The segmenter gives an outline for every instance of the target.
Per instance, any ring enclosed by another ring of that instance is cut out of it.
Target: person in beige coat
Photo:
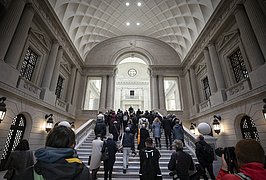
[[[99,133],[94,140],[92,142],[92,151],[90,163],[90,169],[92,172],[92,180],[96,180],[97,178],[96,176],[101,164],[101,158],[102,152],[101,152],[103,145],[103,141],[101,140],[101,136]]]

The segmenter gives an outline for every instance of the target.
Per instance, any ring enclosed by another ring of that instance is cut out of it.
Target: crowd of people
[[[104,114],[101,112],[97,115],[95,129],[94,127],[95,138],[92,142],[92,152],[88,162],[89,168],[78,158],[75,148],[75,134],[70,124],[65,121],[58,123],[49,133],[46,140],[45,147],[35,151],[35,158],[29,148],[28,140],[22,139],[16,149],[10,155],[6,165],[7,171],[4,178],[12,180],[32,179],[47,180],[67,179],[72,180],[96,180],[102,161],[104,166],[104,179],[112,180],[112,174],[117,152],[123,152],[123,173],[127,174],[129,155],[138,156],[140,162],[139,175],[140,180],[161,180],[162,178],[159,162],[161,155],[159,150],[162,148],[161,141],[162,133],[165,136],[166,148],[170,153],[173,149],[168,165],[169,173],[175,179],[186,180],[203,178],[208,180],[207,171],[210,179],[219,179],[217,180],[230,179],[236,180],[243,179],[250,179],[257,180],[266,178],[266,171],[264,167],[265,160],[264,151],[260,143],[254,140],[241,140],[236,145],[235,152],[237,168],[237,173],[233,174],[228,174],[228,163],[222,154],[222,166],[216,178],[213,172],[213,163],[215,154],[212,147],[204,140],[204,136],[199,135],[195,145],[195,153],[199,163],[195,165],[192,159],[192,156],[183,150],[185,145],[184,138],[184,130],[181,122],[173,113],[163,117],[159,112],[149,111],[142,112],[139,108],[136,112],[131,106],[128,110],[109,111]],[[136,137],[137,147],[138,151],[135,150],[135,139]],[[149,136],[153,133],[153,137]],[[103,160],[103,153],[105,157]]]

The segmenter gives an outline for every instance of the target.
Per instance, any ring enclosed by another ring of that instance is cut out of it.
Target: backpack
[[[203,156],[205,160],[209,163],[212,163],[214,160],[214,151],[212,147],[208,144],[206,143],[207,144],[203,145]]]
[[[154,177],[154,173],[156,173],[156,169],[155,165],[156,167],[155,153],[153,149],[149,150],[145,149],[143,149],[145,155],[145,159],[142,166],[143,172],[144,172],[146,173],[142,175],[145,176],[145,177],[150,179]]]

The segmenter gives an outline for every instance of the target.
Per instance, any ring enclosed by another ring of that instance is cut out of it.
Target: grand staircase
[[[112,176],[114,180],[139,179],[139,166],[140,168],[138,152],[137,150],[137,154],[134,158],[131,154],[129,160],[129,165],[126,174],[123,174],[123,153],[119,152],[116,155],[116,161],[114,165],[113,172],[113,176]],[[172,150],[167,150],[166,147],[164,134],[163,134],[161,139],[162,147],[163,148],[159,149],[161,155],[160,162],[160,166],[164,180],[171,180],[173,179],[169,176],[168,163],[170,159],[172,152]],[[92,140],[95,138],[94,133],[90,133],[90,135],[83,142],[79,147],[77,150],[78,155],[81,160],[89,167],[88,162],[89,155],[91,154],[92,150]],[[98,180],[102,180],[103,178],[104,171],[103,170],[103,162],[102,164],[99,171],[98,170],[97,176]],[[186,147],[185,146],[184,151],[185,151],[192,155],[194,163],[196,163],[197,159],[193,153]],[[137,144],[135,139],[135,146]],[[150,134],[151,136],[152,138],[152,134]]]

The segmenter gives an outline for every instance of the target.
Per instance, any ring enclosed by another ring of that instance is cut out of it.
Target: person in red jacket
[[[235,151],[237,161],[237,165],[239,169],[239,173],[235,174],[229,174],[228,171],[228,166],[224,158],[224,155],[222,155],[222,165],[220,170],[217,176],[216,180],[237,180],[246,179],[259,180],[266,179],[266,169],[264,169],[265,158],[264,151],[260,143],[252,139],[244,139],[242,140],[241,140],[236,144]]]

